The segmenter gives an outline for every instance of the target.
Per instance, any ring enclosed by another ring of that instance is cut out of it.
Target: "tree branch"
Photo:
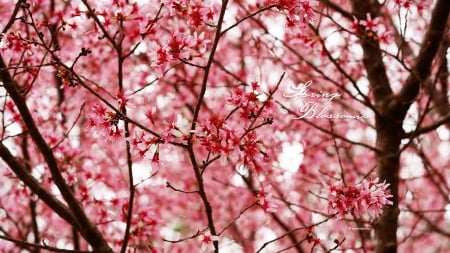
[[[27,170],[11,153],[7,147],[0,141],[0,156],[3,160],[24,184],[31,189],[34,194],[35,194],[47,204],[51,208],[62,218],[70,224],[79,227],[73,214],[68,208],[68,207],[59,200],[39,183]]]
[[[45,245],[42,245],[34,243],[30,243],[15,239],[7,236],[1,235],[0,234],[0,239],[11,242],[19,246],[23,247],[39,249],[46,250],[50,252],[67,253],[92,253],[92,251],[91,251],[70,250],[58,248]]]
[[[367,72],[367,77],[375,99],[375,106],[380,107],[383,103],[389,99],[393,92],[390,86],[386,71],[380,46],[379,41],[376,40],[370,37],[363,27],[360,26],[359,34],[363,51],[363,62]],[[379,3],[371,1],[352,0],[352,6],[356,18],[360,20],[365,19],[367,12],[371,14],[372,18],[376,17],[380,8]],[[378,108],[377,112],[383,114]]]
[[[194,130],[196,129],[197,119],[198,119],[200,110],[202,106],[207,87],[208,79],[215,54],[220,40],[221,34],[221,30],[225,14],[227,8],[228,0],[222,0],[222,5],[217,24],[216,31],[213,44],[206,64],[204,70],[205,71],[202,82],[201,89],[194,111],[193,117],[190,129],[191,129],[188,141],[188,151],[190,160],[192,164],[195,175],[199,189],[198,188],[198,192],[202,200],[207,218],[208,222],[208,227],[212,236],[216,236],[217,234],[215,226],[214,221],[211,205],[207,197],[202,176],[202,171],[206,168],[199,166],[195,155],[193,144]],[[213,241],[214,248],[214,252],[219,253],[219,246],[218,241]]]
[[[36,125],[26,103],[25,99],[19,91],[15,82],[9,73],[2,56],[0,54],[0,79],[3,83],[4,87],[14,102],[30,135],[46,162],[50,171],[52,178],[74,215],[77,226],[85,239],[89,242],[94,249],[99,252],[112,252],[112,250],[109,246],[96,226],[88,218],[81,205],[77,200],[69,187],[66,183],[62,175],[56,160],[51,149],[47,144]]]
[[[406,133],[404,134],[404,138],[411,138],[430,132],[435,130],[440,127],[440,126],[445,125],[450,123],[450,114],[446,115],[446,116],[431,124],[417,129],[411,132]]]
[[[406,83],[400,91],[398,97],[403,110],[407,109],[418,94],[421,86],[429,76],[431,72],[431,67],[442,40],[449,15],[450,5],[447,0],[438,0],[433,10],[430,24],[424,38],[418,55],[409,76],[406,81]]]
[[[347,18],[348,19],[352,20],[353,16],[350,12],[344,9],[338,5],[334,3],[329,0],[319,0],[319,2],[323,4],[325,6],[339,13],[343,16]]]
[[[19,0],[16,4],[12,14],[11,17],[8,22],[5,26],[1,33],[3,34],[6,33],[13,24],[15,20],[15,18],[18,12],[22,5],[25,1],[26,0]]]

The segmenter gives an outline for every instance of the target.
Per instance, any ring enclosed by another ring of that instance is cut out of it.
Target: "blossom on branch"
[[[387,205],[391,205],[394,203],[388,199],[392,197],[388,190],[389,184],[384,183],[378,183],[378,178],[369,182],[365,181],[356,185],[346,185],[341,182],[331,185],[326,186],[328,193],[328,205],[329,211],[337,211],[339,217],[343,218],[346,214],[351,213],[360,218],[367,214],[372,218],[377,218],[383,211],[383,207]]]
[[[316,1],[304,0],[270,0],[266,2],[266,6],[272,5],[276,6],[277,9],[286,15],[286,26],[291,29],[298,28],[296,29],[305,27],[308,23],[313,22],[315,17],[314,11],[314,7],[316,7],[318,3]]]
[[[257,202],[264,211],[264,212],[268,213],[272,213],[276,211],[277,206],[274,203],[274,199],[272,195],[274,195],[270,192],[272,188],[272,186],[271,185],[267,185],[257,193],[256,200]]]
[[[377,18],[372,19],[372,17],[370,13],[367,13],[366,16],[366,20],[360,20],[359,23],[361,26],[365,27],[366,31],[371,31],[376,33],[378,31],[378,27],[380,24],[381,19],[377,17]]]
[[[118,125],[121,116],[116,113],[111,111],[107,111],[107,108],[101,104],[97,104],[93,106],[92,110],[89,114],[85,115],[89,122],[89,126],[95,131],[104,137],[111,141],[115,141],[123,136],[122,131]]]
[[[201,243],[201,248],[202,252],[209,252],[210,250],[214,250],[213,242],[219,240],[219,236],[213,235],[212,235],[208,232],[204,233],[202,233],[199,238],[202,244]]]

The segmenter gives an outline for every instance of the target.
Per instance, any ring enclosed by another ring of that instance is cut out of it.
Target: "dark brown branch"
[[[393,99],[393,92],[391,88],[383,60],[383,56],[380,46],[379,41],[370,36],[370,31],[366,31],[364,26],[359,26],[358,34],[360,39],[360,43],[363,50],[363,63],[366,69],[370,88],[374,98],[374,103],[377,110],[376,119],[376,131],[377,135],[376,144],[376,148],[377,174],[381,181],[385,180],[389,183],[392,196],[393,205],[386,208],[383,213],[374,225],[376,241],[375,252],[380,253],[395,253],[397,250],[397,239],[398,217],[399,213],[398,204],[398,195],[400,160],[400,155],[399,146],[401,142],[402,128],[402,124],[405,115],[397,115],[398,105],[397,100]],[[374,19],[379,13],[380,5],[377,1],[357,0],[352,0],[352,8],[357,19],[361,20],[365,19],[368,12]]]
[[[29,202],[31,225],[33,233],[34,239],[34,243],[39,243],[40,241],[40,233],[39,228],[37,222],[37,210],[36,212],[37,204],[38,200],[32,199],[30,199]],[[24,134],[21,140],[21,148],[23,156],[24,162],[25,160],[24,168],[25,168],[27,172],[31,173],[32,170],[30,162],[31,161],[29,152],[28,147],[28,138],[27,134]],[[34,249],[33,253],[38,253],[40,252],[39,248],[35,248],[37,249]]]
[[[220,40],[221,30],[225,14],[227,8],[228,0],[222,0],[222,5],[217,24],[214,40],[209,57],[204,69],[204,74],[202,82],[201,89],[194,111],[190,129],[191,129],[188,141],[188,151],[190,160],[192,164],[195,175],[199,189],[198,190],[204,206],[208,222],[208,227],[212,236],[216,236],[217,234],[214,222],[213,213],[211,205],[206,194],[202,174],[202,172],[205,168],[199,165],[196,158],[193,145],[194,130],[196,129],[197,120],[199,116],[200,110],[204,102],[203,99],[205,95],[208,83],[208,79],[215,54]],[[214,252],[219,253],[219,246],[218,241],[213,241],[214,248]]]
[[[433,100],[437,112],[443,117],[446,115],[450,115],[450,104],[448,94],[448,83],[449,73],[447,56],[447,52],[450,46],[450,37],[444,35],[441,45],[440,49],[437,54],[439,57],[439,67],[438,71],[436,75],[436,82],[429,81],[430,77],[425,83],[425,90]],[[450,121],[444,124],[450,129]],[[449,21],[446,29],[448,30],[450,27],[450,21]]]
[[[15,18],[22,5],[25,1],[26,0],[19,0],[16,4],[12,14],[11,17],[8,22],[3,29],[1,33],[4,34],[6,33],[13,24],[15,20]]]
[[[0,233],[0,239],[11,242],[21,247],[28,248],[34,248],[38,250],[40,249],[50,251],[48,252],[68,253],[92,253],[92,251],[91,251],[70,250],[58,248],[45,245],[42,245],[34,243],[30,243],[26,242],[2,235]]]
[[[423,212],[413,210],[411,206],[409,205],[407,205],[408,209],[422,220],[425,221],[432,231],[442,235],[448,238],[450,238],[450,231],[445,231],[444,229],[437,226],[438,223],[436,222],[431,221],[430,219],[426,218]]]
[[[444,36],[441,45],[441,47],[437,54],[440,56],[440,67],[437,74],[437,78],[439,81],[441,86],[441,90],[437,90],[435,83],[431,79],[429,76],[426,81],[423,83],[425,92],[431,97],[433,102],[435,105],[437,110],[441,117],[446,117],[450,112],[449,102],[447,96],[448,69],[447,68],[447,51],[449,47],[450,42],[450,38],[448,36]],[[385,11],[380,14],[388,21],[391,28],[395,33],[395,42],[399,50],[396,56],[392,55],[392,57],[397,58],[406,70],[408,68],[403,61],[404,58],[409,57],[414,57],[413,50],[405,40],[404,35],[397,29],[391,16]],[[450,123],[446,123],[446,127],[450,128]],[[449,28],[450,22],[447,22],[447,29]]]
[[[329,0],[320,0],[318,1],[324,5],[324,6],[328,7],[333,10],[339,13],[343,16],[350,20],[353,19],[353,15],[348,11],[346,10],[334,3]]]
[[[220,36],[224,35],[227,32],[237,26],[241,23],[248,19],[252,18],[257,15],[263,12],[273,8],[276,6],[274,5],[269,5],[255,11],[255,12],[247,14],[246,16],[240,19],[230,26],[223,30],[220,34]]]
[[[0,156],[3,160],[24,184],[31,189],[31,191],[35,194],[42,200],[51,208],[62,218],[70,224],[78,227],[75,217],[65,204],[64,204],[59,200],[39,183],[27,170],[10,152],[7,147],[4,146],[2,142],[0,142]]]
[[[412,68],[412,71],[406,81],[406,83],[398,94],[399,101],[403,110],[407,109],[418,94],[421,86],[431,73],[431,67],[444,35],[446,26],[448,20],[450,9],[450,5],[447,0],[439,0],[434,7],[430,23],[421,45],[420,51]]]
[[[130,133],[129,122],[125,120],[124,124],[125,144],[125,150],[126,152],[129,184],[129,188],[128,209],[126,215],[126,225],[123,242],[120,253],[125,253],[127,249],[130,237],[131,230],[131,225],[133,214],[134,202],[136,191],[134,183],[133,168],[133,163],[131,153],[131,148],[129,139]],[[123,64],[125,59],[122,55],[122,46],[123,38],[122,36],[118,43],[116,49],[118,60],[118,77],[117,75],[119,92],[123,92]],[[123,115],[127,116],[127,112],[126,107],[121,108]],[[123,22],[120,22],[120,29],[122,29]]]
[[[289,225],[290,224],[287,224],[279,217],[277,213],[271,212],[270,214],[271,218],[286,232],[283,235],[265,243],[261,247],[257,252],[259,252],[268,245],[285,237],[288,237],[290,241],[291,241],[295,248],[296,252],[302,253],[304,252],[299,243],[298,244],[299,241],[295,233],[296,232],[302,229],[303,229],[303,227],[299,228],[291,229]],[[253,183],[252,177],[250,173],[250,176],[248,177],[241,175],[241,177],[245,183],[248,189],[252,194],[256,196],[257,195],[257,191]]]
[[[363,62],[367,72],[367,77],[375,99],[375,106],[378,107],[383,103],[389,99],[393,92],[390,86],[385,66],[383,62],[383,58],[379,42],[369,36],[367,31],[364,30],[364,27],[360,26],[359,35],[361,42],[360,41],[363,51]],[[352,4],[355,16],[357,19],[362,20],[366,19],[366,14],[370,13],[373,19],[376,17],[377,11],[380,7],[378,3],[370,3],[374,1],[367,1],[353,0]],[[377,108],[379,113],[383,113]]]
[[[432,124],[422,127],[417,129],[412,132],[409,132],[404,134],[404,138],[413,138],[413,137],[433,131],[440,127],[440,126],[445,125],[450,123],[450,114],[440,119]]]
[[[47,144],[36,125],[23,96],[19,91],[16,83],[12,78],[1,55],[0,56],[0,79],[3,83],[6,90],[15,104],[31,137],[42,155],[50,171],[52,178],[74,215],[77,226],[85,239],[89,242],[94,249],[99,252],[112,252],[112,250],[109,246],[96,226],[88,218],[81,205],[77,200],[69,187],[66,183],[62,175],[56,160],[51,149]]]

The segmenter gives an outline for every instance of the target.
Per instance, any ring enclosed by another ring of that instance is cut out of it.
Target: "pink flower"
[[[168,51],[172,57],[172,59],[186,58],[182,55],[183,50],[188,46],[188,42],[186,38],[180,33],[176,32],[172,34],[171,38],[168,42]]]
[[[313,8],[318,5],[316,1],[304,0],[271,0],[266,2],[266,5],[274,5],[282,12],[286,15],[287,20],[287,24],[286,24],[289,29],[292,29],[304,27],[309,23],[314,21],[315,16]]]
[[[153,169],[156,170],[160,168],[159,150],[159,145],[157,145],[151,162],[152,166]]]
[[[89,126],[104,138],[105,136],[107,141],[117,141],[123,137],[123,130],[119,129],[119,124],[120,116],[116,113],[111,111],[107,111],[107,109],[104,105],[100,104],[95,104],[92,108],[91,112],[86,115],[87,120],[88,118]]]
[[[379,25],[381,20],[378,17],[374,19],[373,20],[370,13],[366,13],[366,20],[361,20],[359,21],[360,25],[364,26],[367,32],[368,31],[377,32],[378,28],[377,26]]]
[[[120,129],[116,126],[114,126],[110,128],[109,135],[105,137],[107,137],[107,141],[110,142],[115,142],[121,140],[123,136],[123,130]]]
[[[377,218],[382,212],[385,205],[391,205],[394,203],[387,199],[393,197],[388,191],[389,184],[384,183],[378,183],[378,178],[369,182],[365,181],[357,185],[345,185],[341,182],[328,186],[328,206],[329,210],[335,210],[338,212],[338,216],[342,218],[348,213],[352,213],[359,218],[366,214],[373,218]]]
[[[178,120],[178,116],[174,114],[172,122],[165,128],[161,134],[161,137],[164,142],[165,143],[169,142],[173,140],[175,136],[173,132],[176,130],[176,123]]]
[[[202,244],[201,248],[203,253],[214,249],[213,242],[219,240],[219,236],[213,235],[212,235],[208,232],[204,233],[202,233],[199,238]]]
[[[257,202],[266,213],[275,212],[277,207],[274,203],[274,199],[272,197],[272,193],[270,193],[270,191],[272,188],[272,186],[270,185],[266,185],[268,186],[263,187],[263,189],[259,191],[256,197]]]
[[[385,29],[384,30],[377,32],[379,33],[378,38],[380,42],[386,44],[390,43],[390,42],[392,38],[391,32]]]
[[[133,137],[129,137],[128,139],[130,143],[131,150],[133,158],[137,161],[141,161],[145,156],[146,152],[148,151],[150,146],[149,145],[145,140],[144,133],[143,131],[138,131]]]
[[[352,32],[357,32],[360,28],[360,22],[354,15],[353,17],[353,21],[351,25],[351,28],[350,28]]]
[[[127,105],[128,100],[125,96],[124,92],[123,91],[119,92],[116,96],[116,97],[119,107],[119,111],[122,111]]]
[[[146,118],[154,125],[155,124],[155,120],[154,115],[156,111],[157,110],[153,107],[151,111],[146,111],[145,114]]]

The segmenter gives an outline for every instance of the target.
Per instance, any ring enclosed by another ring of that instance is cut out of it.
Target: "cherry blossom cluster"
[[[118,105],[117,111],[112,111],[107,109],[105,105],[101,104],[96,104],[92,107],[91,112],[85,115],[89,122],[89,126],[103,137],[106,137],[109,141],[113,141],[123,137],[123,130],[119,126],[119,121],[124,119],[122,113],[123,113],[128,103],[128,100],[125,95],[123,90],[116,95],[116,101]]]
[[[264,167],[261,162],[269,161],[268,155],[263,151],[264,147],[262,142],[254,131],[252,131],[245,135],[241,132],[236,131],[223,122],[225,121],[216,117],[218,116],[214,116],[203,124],[200,131],[197,131],[197,138],[203,147],[205,147],[207,151],[213,154],[221,154],[226,156],[227,158],[240,161],[247,168],[252,168],[258,171],[262,171]]]
[[[5,104],[5,108],[10,114],[8,121],[8,124],[16,123],[20,123],[21,121],[21,117],[18,111],[13,102],[14,101],[8,100]]]
[[[228,158],[241,163],[247,168],[255,169],[256,171],[260,171],[264,170],[265,164],[270,161],[270,157],[265,151],[265,146],[263,142],[259,137],[256,131],[259,127],[268,124],[272,124],[274,114],[277,110],[277,108],[272,100],[268,99],[261,101],[259,97],[261,90],[258,84],[253,82],[249,91],[239,88],[235,89],[233,93],[228,99],[228,103],[234,107],[228,116],[213,115],[207,119],[200,121],[200,126],[196,132],[196,137],[202,145],[209,152],[213,154],[220,154],[224,155]],[[233,116],[234,113],[238,113],[240,125],[227,124],[227,119]]]
[[[213,154],[218,154],[222,153],[227,154],[233,150],[240,145],[241,141],[239,137],[235,131],[225,123],[225,120],[217,115],[213,115],[207,120],[201,124],[200,131],[198,131],[196,136],[202,146],[206,148],[207,151]]]
[[[327,186],[328,196],[328,207],[330,211],[337,211],[338,217],[342,218],[349,213],[353,214],[357,217],[363,217],[366,213],[372,218],[377,218],[383,211],[383,207],[386,205],[391,205],[394,203],[388,199],[392,197],[388,190],[389,184],[384,183],[378,183],[378,179],[368,181],[364,181],[356,185],[346,185],[341,181],[337,183]]]
[[[12,43],[10,42],[12,41],[14,37],[12,33],[10,33],[2,34],[4,33],[0,34],[0,50],[3,50],[7,48],[11,47]]]
[[[377,40],[383,43],[388,43],[391,39],[391,32],[384,26],[379,17],[374,18],[373,19],[371,14],[370,13],[366,13],[366,19],[362,20],[359,20],[355,17],[353,17],[353,22],[351,26],[351,31],[353,32],[357,32],[361,30],[363,30],[369,38],[374,39],[372,40]]]
[[[145,135],[143,131],[137,131],[134,137],[130,138],[130,144],[132,155],[136,162],[143,160],[148,152],[151,152],[152,148],[154,150],[151,162],[153,168],[159,168],[160,163],[159,156],[159,143],[162,141],[156,137],[149,137]]]
[[[154,50],[150,55],[152,62],[151,66],[157,69],[160,75],[171,65],[175,64],[180,60],[190,61],[196,58],[201,58],[206,51],[206,47],[210,40],[206,39],[204,33],[195,33],[192,35],[186,32],[174,31],[168,40],[161,45],[154,44],[151,46]]]
[[[264,187],[259,191],[258,192],[256,198],[257,202],[262,209],[267,213],[275,212],[277,207],[277,206],[273,197],[273,195],[271,192],[272,186],[270,185],[268,185]]]
[[[123,135],[123,130],[119,128],[119,122],[121,118],[120,114],[116,112],[110,111],[102,104],[97,104],[92,107],[92,111],[85,116],[89,122],[89,126],[103,137],[105,137],[109,140],[112,141],[120,139]]]
[[[151,210],[147,209],[148,210],[140,210],[134,215],[132,221],[131,219],[131,224],[132,224],[134,228],[131,232],[133,238],[131,239],[147,238],[151,238],[155,232],[155,231],[159,224],[157,219],[154,214]],[[125,216],[122,218],[126,218]]]
[[[259,117],[261,117],[269,122],[277,111],[277,108],[275,104],[271,99],[267,100],[263,100],[262,97],[263,91],[260,86],[257,82],[252,82],[251,85],[250,90],[246,91],[241,88],[236,88],[231,96],[227,100],[231,105],[235,106],[240,109],[240,119],[244,121],[251,121]]]
[[[0,50],[4,51],[5,50],[11,50],[12,52],[19,53],[27,52],[28,56],[29,54],[30,56],[32,47],[36,42],[34,41],[29,40],[19,32],[15,32],[9,32],[2,34],[0,34]]]
[[[184,19],[189,21],[190,26],[194,28],[198,28],[201,26],[213,21],[216,13],[213,7],[207,1],[189,0],[181,0],[177,1],[171,0],[167,0],[169,1],[164,1],[171,7],[173,11]]]
[[[95,2],[92,11],[98,19],[98,23],[94,23],[92,28],[94,32],[101,32],[102,29],[113,30],[117,29],[122,32],[122,36],[126,35],[131,42],[135,41],[148,34],[154,21],[149,15],[149,10],[142,7],[136,2],[129,4],[124,1],[118,0],[113,3],[112,5],[105,2],[99,1]],[[65,17],[61,14],[56,13],[60,18],[62,25],[70,27],[73,31],[81,32],[84,26],[85,18],[89,19],[92,15],[91,10],[86,9],[84,5],[78,6],[74,5],[70,16]]]
[[[430,6],[430,1],[416,0],[394,0],[393,2],[397,8],[403,8],[409,10],[411,10],[411,7],[415,7],[420,15],[421,14],[424,10],[428,10]]]
[[[1,157],[0,170],[3,180],[0,194],[0,252],[20,252],[35,244],[45,251],[47,247],[84,251],[112,247],[108,252],[243,252],[312,251],[356,250],[371,251],[378,242],[373,236],[362,238],[346,229],[358,219],[372,220],[392,205],[401,209],[397,237],[399,252],[411,252],[425,244],[446,249],[434,232],[449,225],[444,211],[449,200],[441,183],[447,163],[440,148],[420,150],[430,146],[441,147],[442,137],[431,130],[402,152],[399,184],[389,176],[382,179],[355,181],[361,176],[376,177],[377,147],[372,147],[378,135],[373,127],[374,107],[378,101],[373,92],[367,62],[380,59],[362,58],[361,42],[372,42],[381,46],[380,54],[394,91],[402,87],[409,75],[423,35],[430,18],[433,4],[446,0],[419,0],[372,1],[369,14],[349,6],[351,1],[285,0],[223,1],[211,0],[134,0],[16,1],[0,0],[0,50],[2,60],[0,90]],[[358,112],[369,115],[365,121],[306,119],[297,120],[299,109],[288,105],[295,100],[282,96],[283,85],[303,83],[308,80],[317,84],[310,89],[318,94],[333,91],[343,95],[329,110],[340,114]],[[428,104],[439,107],[425,89],[413,107],[423,113],[423,126],[436,126],[439,119],[436,113],[428,115]],[[431,66],[431,73],[439,72],[443,59],[436,57]],[[325,183],[319,195],[314,193],[325,177],[337,180]],[[333,220],[320,214],[328,208],[329,215],[346,219]],[[33,176],[42,188],[36,189],[28,176]],[[84,224],[94,224],[93,230],[70,223]],[[12,83],[23,96],[13,96]],[[401,193],[397,200],[390,194],[389,189]],[[422,131],[405,134],[415,139]],[[82,210],[66,204],[79,202]],[[68,188],[56,176],[59,172],[65,180]],[[283,72],[276,87],[272,81]],[[391,43],[398,35],[402,44]],[[72,214],[83,212],[87,217],[80,215],[73,219]],[[278,31],[280,21],[287,27]],[[414,174],[409,167],[411,160],[414,164]],[[339,173],[334,168],[339,166],[345,168]],[[35,122],[38,132],[28,124]],[[20,242],[15,246],[7,240]],[[286,109],[279,114],[278,106]],[[429,79],[443,82],[430,75]]]
[[[317,1],[303,0],[269,0],[265,3],[267,6],[272,5],[276,6],[279,10],[285,14],[287,22],[286,25],[290,29],[301,27],[305,27],[309,22],[313,22],[315,16],[313,8],[317,5]]]

